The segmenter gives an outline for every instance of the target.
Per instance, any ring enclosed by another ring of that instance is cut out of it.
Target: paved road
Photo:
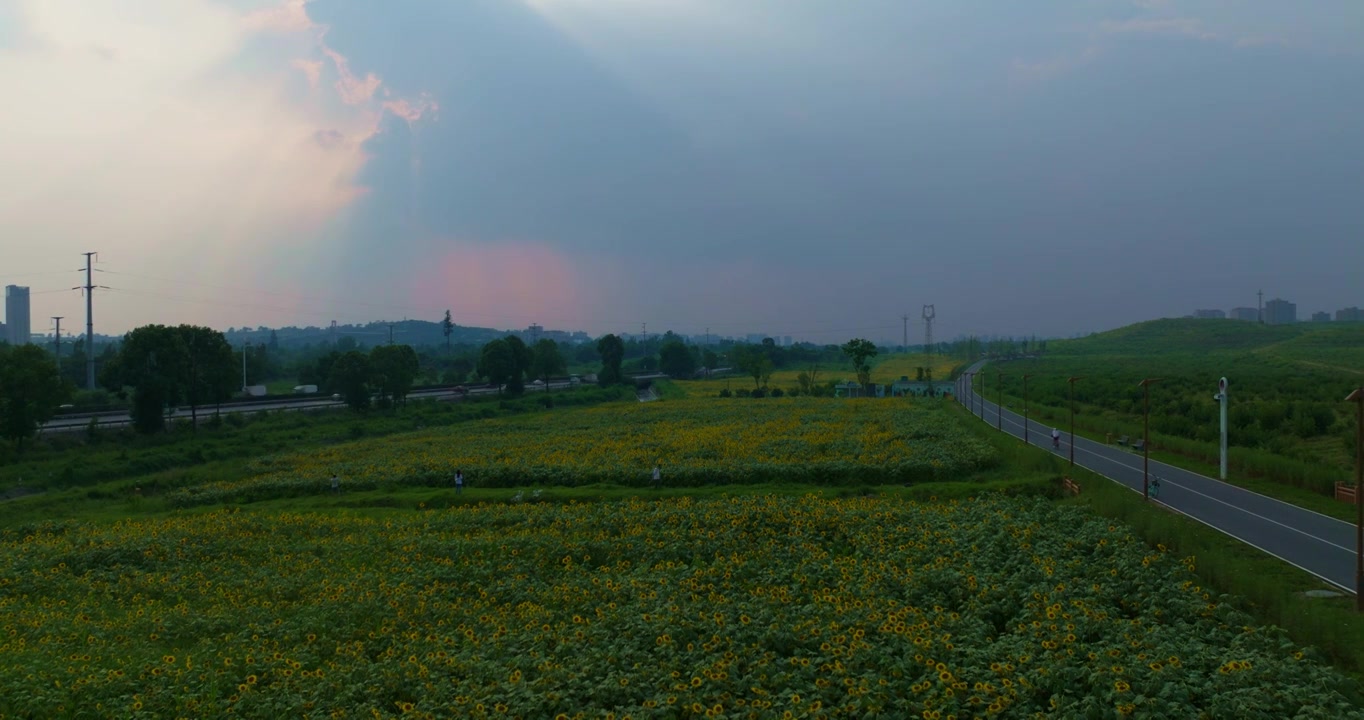
[[[1153,460],[1149,461],[1150,474],[1161,479],[1158,502],[1308,572],[1349,593],[1357,593],[1355,576],[1356,542],[1354,525],[1183,469]],[[1099,473],[1139,493],[1143,492],[1143,454],[1076,436],[1074,448],[1076,464]],[[1005,407],[1002,412],[981,393],[975,393],[964,377],[958,381],[957,399],[986,422],[1022,439],[1025,419]],[[1028,443],[1051,450],[1050,428],[1034,421],[1028,422]],[[1063,427],[1059,456],[1069,459],[1070,438]],[[975,372],[980,366],[974,366],[967,372]]]

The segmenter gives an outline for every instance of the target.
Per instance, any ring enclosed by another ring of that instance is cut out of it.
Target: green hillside
[[[1241,352],[1249,351],[1266,352],[1282,357],[1308,359],[1322,352],[1337,354],[1339,358],[1353,357],[1357,363],[1364,364],[1364,323],[1269,325],[1233,320],[1185,319],[1163,319],[1139,323],[1079,339],[1051,341],[1048,352],[1053,355],[1144,355],[1178,353]],[[1343,350],[1350,355],[1340,355]]]

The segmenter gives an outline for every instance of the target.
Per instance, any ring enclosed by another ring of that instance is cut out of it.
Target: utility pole
[[[95,252],[87,252],[82,254],[86,257],[86,283],[84,287],[87,309],[86,351],[87,357],[87,390],[96,390],[95,377],[95,354],[93,336],[93,307],[92,298],[94,286],[92,282],[92,258],[98,254]]]
[[[388,344],[391,345],[393,344],[393,331],[395,323],[391,322],[387,324],[389,332],[388,337]]]
[[[902,351],[908,352],[907,329],[908,313],[902,315],[903,326],[902,333]]]
[[[1264,324],[1263,309],[1263,293],[1262,290],[1257,292],[1257,319],[1260,324]]]
[[[60,375],[61,340],[61,331],[60,322],[63,316],[52,316],[55,323],[54,342],[54,350],[56,358],[56,367]]]
[[[935,317],[935,306],[931,305],[924,305],[922,316],[925,322],[925,355],[931,357],[933,353],[932,348],[933,339],[932,330],[932,324]]]

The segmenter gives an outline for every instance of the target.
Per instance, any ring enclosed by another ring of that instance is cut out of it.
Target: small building
[[[1297,304],[1276,297],[1266,302],[1264,308],[1264,321],[1268,324],[1292,324],[1297,322]]]
[[[1226,319],[1226,314],[1223,310],[1217,309],[1199,309],[1194,311],[1193,318],[1204,319]]]
[[[1241,307],[1231,308],[1230,315],[1231,319],[1254,322],[1259,320],[1259,311],[1255,308]]]
[[[847,398],[864,396],[864,388],[859,384],[852,381],[845,381],[834,386],[834,396]]]
[[[902,376],[899,380],[892,384],[891,388],[893,397],[945,397],[951,393],[953,389],[952,383],[944,381],[910,381],[906,376]]]
[[[1358,307],[1348,307],[1336,311],[1334,319],[1338,322],[1359,322],[1364,321],[1364,315]]]
[[[1311,317],[1312,322],[1331,322],[1331,315],[1327,312],[1322,311],[1313,313]]]

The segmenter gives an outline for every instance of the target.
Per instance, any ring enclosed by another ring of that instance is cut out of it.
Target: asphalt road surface
[[[1318,577],[1348,593],[1355,594],[1356,531],[1354,525],[1187,470],[1150,459],[1149,475],[1161,479],[1158,498],[1152,500],[1227,534]],[[1143,454],[1125,447],[1113,446],[1075,436],[1074,462],[1140,493],[1144,490]],[[1005,407],[1002,412],[981,393],[975,393],[964,377],[958,381],[957,400],[988,424],[1023,439],[1025,418]],[[1056,451],[1051,448],[1051,427],[1030,421],[1027,428],[1028,442],[1069,459],[1071,448],[1067,428],[1062,428],[1061,445]]]

